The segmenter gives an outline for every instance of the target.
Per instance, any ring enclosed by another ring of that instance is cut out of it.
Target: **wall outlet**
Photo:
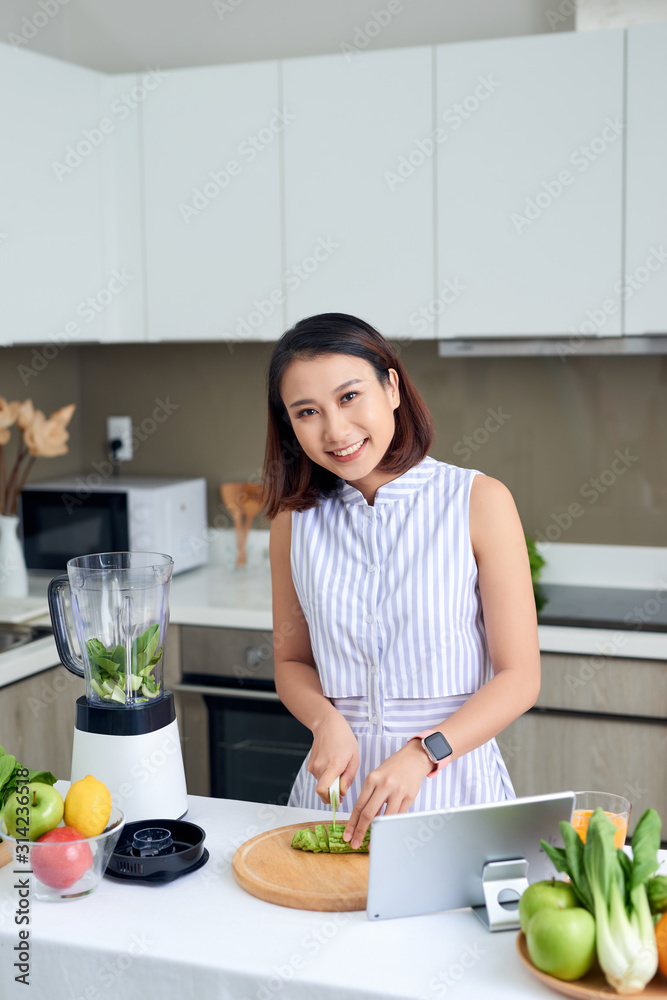
[[[122,440],[122,446],[116,451],[115,456],[118,461],[130,461],[133,457],[132,430],[132,422],[131,417],[121,416],[111,416],[107,418],[107,443],[117,439]]]

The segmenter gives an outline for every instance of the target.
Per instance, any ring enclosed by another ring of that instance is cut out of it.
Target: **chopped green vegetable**
[[[319,847],[322,852],[329,852],[329,842],[327,829],[324,824],[317,824],[314,831]]]
[[[650,907],[652,914],[661,914],[667,910],[667,876],[662,875],[658,875],[649,879],[646,888]]]
[[[339,854],[360,853],[369,853],[370,832],[367,831],[359,848],[354,850],[348,842],[343,841],[342,837],[346,824],[332,824],[327,825],[317,824],[313,830],[307,828],[298,830],[293,835],[291,844],[292,848],[319,853],[335,853]]]
[[[596,919],[596,944],[598,960],[608,982],[619,994],[640,992],[656,973],[658,965],[657,949],[646,884],[658,867],[657,851],[660,845],[660,818],[655,810],[649,808],[639,820],[632,838],[632,860],[614,845],[615,828],[602,809],[597,807],[590,820],[584,846],[570,823],[560,822],[565,849],[554,848],[542,839],[541,845],[558,870],[565,872],[570,878],[577,897]]]
[[[297,830],[293,836],[291,846],[304,851],[321,852],[322,849],[319,844],[318,840],[314,831],[309,829]]]
[[[152,673],[163,656],[163,647],[159,646],[159,624],[153,624],[133,640],[129,653],[129,666],[126,647],[120,644],[107,648],[98,638],[92,638],[86,641],[86,651],[91,669],[91,688],[101,699],[125,704],[128,699],[141,692],[145,697],[136,701],[156,698],[160,692],[160,688]]]

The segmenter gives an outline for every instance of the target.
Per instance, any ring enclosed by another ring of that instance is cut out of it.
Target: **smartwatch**
[[[411,738],[412,739],[419,739],[423,748],[427,755],[434,765],[433,771],[429,772],[428,777],[433,777],[449,763],[448,759],[453,753],[452,748],[441,732],[436,730],[427,730]]]

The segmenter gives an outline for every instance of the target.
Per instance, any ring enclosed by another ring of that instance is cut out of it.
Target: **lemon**
[[[66,795],[64,809],[64,825],[76,827],[86,838],[97,836],[103,832],[109,820],[112,806],[111,793],[106,785],[91,775],[87,776],[73,783]]]

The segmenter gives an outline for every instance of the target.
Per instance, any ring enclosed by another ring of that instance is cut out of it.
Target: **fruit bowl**
[[[563,995],[581,1000],[605,1000],[605,998],[618,998],[619,994],[608,984],[597,962],[589,972],[580,979],[571,981],[560,980],[537,969],[530,958],[524,933],[520,932],[516,940],[518,954],[526,969],[546,986]],[[646,1000],[667,1000],[667,984],[659,971],[640,993],[632,994]]]
[[[123,812],[116,807],[112,807],[110,818],[104,832],[94,837],[47,843],[20,841],[6,833],[4,821],[0,827],[0,835],[11,853],[15,871],[24,870],[30,879],[30,890],[32,898],[44,901],[62,901],[80,898],[93,892],[101,880],[124,825],[125,819]],[[61,823],[53,832],[67,829]]]

